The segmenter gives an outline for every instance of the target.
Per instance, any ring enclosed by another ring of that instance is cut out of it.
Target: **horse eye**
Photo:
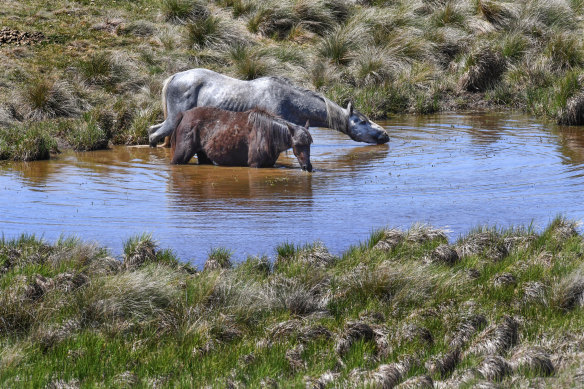
[[[365,120],[361,120],[360,123],[361,124],[363,125],[367,123],[366,122]]]

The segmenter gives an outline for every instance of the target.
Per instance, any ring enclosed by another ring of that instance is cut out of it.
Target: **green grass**
[[[147,142],[146,129],[161,120],[160,94],[162,81],[173,73],[195,67],[202,67],[247,80],[273,75],[289,77],[300,86],[318,90],[344,107],[351,100],[357,109],[377,119],[386,119],[397,113],[427,114],[452,109],[472,109],[478,103],[483,107],[518,109],[563,124],[583,124],[581,97],[571,80],[584,72],[584,47],[582,43],[584,8],[581,1],[550,2],[535,0],[516,2],[483,0],[410,2],[402,0],[350,2],[342,0],[294,0],[261,2],[256,0],[220,0],[204,2],[198,0],[76,1],[57,0],[49,6],[38,0],[9,1],[3,3],[0,24],[14,30],[44,33],[45,40],[31,45],[2,44],[3,71],[0,77],[0,125],[31,128],[46,121],[57,128],[63,119],[79,120],[75,135],[64,131],[53,131],[60,145],[85,150],[106,147],[98,128],[112,144],[138,144]],[[47,157],[46,151],[17,153],[4,141],[0,145],[2,158]],[[97,126],[82,117],[88,113],[94,118]]]
[[[72,122],[65,137],[70,146],[77,151],[89,151],[108,148],[108,135],[104,129],[100,125],[98,121],[91,114],[84,114],[82,120],[78,121]]]
[[[584,240],[574,222],[558,217],[543,231],[538,233],[529,228],[499,229],[480,227],[450,244],[461,256],[454,264],[428,261],[435,249],[446,242],[444,233],[429,226],[415,225],[408,230],[374,230],[369,240],[347,250],[341,257],[319,262],[328,251],[320,243],[298,246],[287,243],[276,246],[277,266],[272,267],[267,258],[251,257],[239,264],[221,266],[212,271],[199,272],[180,263],[170,250],[161,250],[149,233],[132,237],[124,243],[123,262],[112,258],[106,249],[66,237],[52,244],[32,235],[0,240],[0,386],[18,386],[23,382],[36,387],[61,384],[88,386],[160,385],[164,387],[240,385],[254,387],[269,383],[301,388],[319,382],[342,387],[401,383],[425,374],[445,386],[471,386],[500,377],[484,369],[492,354],[511,367],[500,376],[502,386],[535,384],[551,387],[577,386],[574,376],[579,354],[568,352],[583,342]],[[231,262],[231,252],[224,247],[211,250],[208,261]],[[501,284],[502,277],[512,277],[515,281]],[[450,362],[444,361],[455,352],[458,356]]]
[[[50,154],[58,151],[57,144],[54,137],[54,129],[55,125],[51,123],[25,123],[23,124],[7,128],[0,128],[0,160],[13,160],[30,161],[46,159],[50,159]]]
[[[200,20],[190,23],[186,25],[186,40],[188,45],[199,48],[212,45],[217,42],[219,38],[219,34],[222,30],[221,21],[218,17],[212,15]]]

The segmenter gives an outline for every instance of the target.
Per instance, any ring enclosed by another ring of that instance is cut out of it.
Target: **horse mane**
[[[330,129],[334,129],[341,132],[346,134],[348,131],[348,122],[349,117],[342,108],[335,103],[323,96],[326,108],[327,114],[327,121]]]
[[[348,116],[343,108],[321,94],[312,90],[300,87],[295,84],[288,78],[279,76],[271,76],[267,78],[290,87],[300,92],[304,93],[322,100],[325,104],[327,115],[327,121],[329,128],[345,133],[347,133],[348,127]]]
[[[276,160],[280,152],[280,146],[284,144],[291,146],[292,140],[289,130],[283,119],[270,113],[263,109],[259,108],[255,108],[250,111],[248,118],[248,124],[251,126],[255,136],[255,140],[251,151],[257,155],[259,160]]]

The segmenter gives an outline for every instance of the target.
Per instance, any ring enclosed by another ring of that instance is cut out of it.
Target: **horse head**
[[[309,122],[307,120],[305,127],[299,126],[292,123],[287,123],[287,125],[291,135],[293,152],[297,159],[302,169],[312,173],[312,166],[310,162],[310,146],[313,141],[311,135],[308,130],[309,126]]]
[[[353,140],[368,143],[379,144],[383,144],[389,141],[389,137],[383,128],[379,125],[371,121],[364,115],[358,111],[353,109],[352,104],[349,102],[347,109],[348,116],[347,133]]]

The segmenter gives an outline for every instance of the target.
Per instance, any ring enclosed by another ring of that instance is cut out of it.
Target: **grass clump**
[[[209,11],[203,2],[190,0],[163,0],[160,5],[163,16],[167,22],[178,23],[184,23],[204,18],[209,16]]]
[[[500,53],[494,51],[489,48],[476,50],[478,51],[470,55],[466,60],[464,65],[467,70],[460,79],[459,85],[462,90],[483,92],[492,87],[500,80],[505,70],[507,65]]]
[[[102,87],[111,92],[115,92],[133,87],[133,79],[129,64],[120,56],[105,52],[99,52],[89,56],[88,58],[79,62],[78,68],[84,81],[91,85]]]
[[[191,47],[200,48],[217,44],[221,42],[221,34],[226,26],[223,26],[220,18],[210,14],[208,17],[194,22],[188,23],[186,26],[186,37],[187,45]]]
[[[117,325],[137,324],[144,323],[157,318],[163,320],[162,316],[176,300],[177,289],[173,285],[174,273],[164,268],[155,267],[131,272],[127,272],[103,278],[100,283],[95,283],[83,291],[83,295],[86,320],[93,322]],[[120,289],[120,285],[125,286]]]
[[[231,257],[233,253],[228,249],[221,247],[214,249],[210,252],[204,267],[205,271],[206,270],[227,269],[232,267]]]
[[[351,28],[344,26],[338,26],[322,38],[317,47],[317,51],[320,57],[330,61],[337,65],[347,65],[351,62],[355,55],[357,46],[363,44],[363,39],[367,37],[362,30],[362,28]]]
[[[441,230],[420,223],[405,231],[390,229],[375,231],[369,240],[328,261],[320,261],[328,251],[321,243],[298,246],[286,242],[276,247],[278,258],[273,267],[267,258],[252,257],[233,265],[229,249],[217,248],[211,251],[202,273],[179,263],[170,250],[160,250],[150,234],[132,236],[124,243],[123,262],[110,257],[107,250],[66,237],[52,244],[32,236],[0,240],[0,382],[5,387],[24,375],[35,386],[47,386],[60,380],[91,386],[105,382],[114,385],[130,380],[135,386],[164,377],[166,385],[234,383],[254,387],[266,383],[295,386],[320,383],[342,387],[428,383],[448,387],[495,381],[505,387],[519,381],[558,387],[571,379],[582,339],[582,238],[573,222],[559,217],[541,234],[527,229],[477,229],[450,246]],[[51,373],[69,355],[76,355],[58,378]],[[138,355],[143,369],[127,363]],[[490,254],[499,252],[503,244],[507,254],[493,259]],[[95,364],[97,357],[105,352],[112,357]]]
[[[51,154],[58,152],[57,142],[54,137],[55,125],[48,123],[24,123],[12,127],[4,128],[0,128],[0,160],[32,161],[37,160],[49,159]]]
[[[54,80],[47,78],[40,78],[31,81],[29,86],[24,91],[21,99],[27,111],[22,115],[27,119],[36,121],[60,117],[71,117],[76,116],[80,113],[81,107],[80,103],[72,89],[66,82]]]
[[[66,140],[73,149],[77,151],[89,151],[103,149],[107,148],[109,143],[109,137],[107,133],[96,119],[93,115],[85,113],[81,121],[75,121],[71,123],[66,136]]]
[[[232,46],[228,52],[228,57],[233,66],[238,77],[245,80],[252,80],[269,74],[269,68],[265,53],[256,50],[244,44],[237,44]]]
[[[126,128],[121,128],[116,137],[116,143],[121,144],[130,145],[145,144],[148,140],[148,128],[152,123],[157,122],[162,115],[160,107],[154,108],[146,108],[135,113],[130,125]]]

